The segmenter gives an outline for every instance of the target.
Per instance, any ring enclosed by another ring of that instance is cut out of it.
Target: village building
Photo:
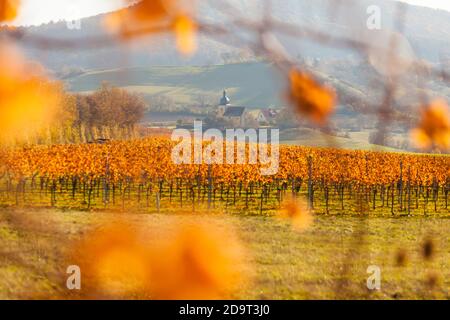
[[[270,108],[262,109],[252,109],[242,106],[236,106],[231,103],[231,100],[228,96],[226,90],[224,90],[223,94],[215,111],[215,116],[223,121],[227,126],[237,128],[246,128],[247,126],[254,127],[260,127],[271,126],[275,124],[278,111]]]
[[[240,106],[235,106],[231,105],[231,101],[224,89],[222,98],[220,100],[218,108],[218,117],[222,118],[230,125],[234,127],[238,127],[245,128],[246,107]]]
[[[253,110],[248,112],[248,116],[255,121],[258,125],[262,126],[266,126],[270,125],[274,123],[276,119],[277,111],[269,108],[270,109],[259,109]]]

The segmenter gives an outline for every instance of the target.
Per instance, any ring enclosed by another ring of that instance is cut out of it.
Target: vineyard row
[[[203,208],[218,209],[227,211],[268,213],[279,208],[285,198],[294,195],[304,197],[314,211],[324,213],[357,213],[374,211],[386,214],[448,214],[448,195],[450,188],[450,157],[446,156],[354,151],[286,146],[280,146],[279,172],[273,176],[261,176],[258,165],[176,165],[171,162],[171,150],[174,144],[169,139],[150,138],[140,140],[93,144],[46,146],[38,146],[0,151],[0,204],[10,206],[44,206],[87,209],[139,209],[155,212],[171,208],[181,208],[194,211]]]

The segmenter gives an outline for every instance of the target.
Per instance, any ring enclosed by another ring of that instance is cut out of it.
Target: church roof
[[[222,116],[227,117],[240,117],[244,114],[245,108],[246,107],[235,106],[231,106],[233,107],[228,107],[225,111],[224,115]]]
[[[220,100],[220,101],[219,105],[224,106],[229,105],[231,101],[227,95],[226,91],[224,89],[223,93],[223,97]]]

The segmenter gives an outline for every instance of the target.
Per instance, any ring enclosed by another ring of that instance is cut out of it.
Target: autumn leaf
[[[435,100],[427,106],[421,111],[421,119],[418,127],[411,131],[411,135],[414,142],[419,148],[427,149],[435,146],[442,150],[448,150],[450,146],[450,116],[448,104],[443,100]]]
[[[307,117],[314,122],[318,124],[324,124],[328,116],[333,112],[336,101],[336,95],[333,90],[320,84],[308,74],[293,67],[289,74],[289,83],[290,85],[288,94],[288,98],[295,108],[297,112]]]
[[[293,197],[290,199],[286,200],[283,204],[281,209],[278,214],[278,216],[288,221],[292,226],[295,231],[303,231],[309,228],[313,222],[313,217],[310,212],[305,201],[302,199],[298,199]]]
[[[177,47],[179,52],[185,55],[191,55],[196,51],[197,47],[196,39],[197,27],[196,23],[188,16],[180,16],[175,19],[173,28],[174,30],[177,42]]]
[[[95,230],[86,235],[80,242],[75,245],[70,254],[70,261],[80,267],[83,272],[84,284],[84,295],[89,297],[108,296],[122,297],[137,292],[145,292],[145,287],[150,280],[151,274],[149,266],[151,257],[148,248],[141,242],[135,231],[125,224],[117,222],[101,229]]]
[[[20,4],[20,0],[0,0],[0,22],[8,22],[13,20],[16,18]]]
[[[132,229],[123,221],[113,223],[108,226],[92,231],[75,244],[69,254],[68,262],[79,266],[83,273],[83,286],[82,296],[90,298],[125,298],[132,297],[158,299],[210,299],[219,298],[234,288],[241,277],[239,266],[242,256],[242,248],[231,232],[224,231],[210,224],[191,226],[180,225],[171,230],[159,229],[157,237],[143,229]]]
[[[194,53],[197,47],[196,43],[197,25],[195,21],[192,17],[192,12],[195,8],[194,1],[164,0],[143,0],[136,4],[127,8],[111,14],[106,17],[104,23],[107,29],[114,33],[119,35],[122,39],[126,40],[145,35],[150,35],[158,33],[167,32],[174,34],[176,38],[177,49],[183,54],[188,55]],[[134,1],[129,2],[134,3]]]
[[[171,237],[171,241],[164,246],[161,255],[165,255],[155,267],[155,277],[152,285],[155,296],[159,299],[213,299],[222,298],[238,286],[244,278],[241,268],[243,260],[243,248],[231,230],[224,230],[212,224],[201,224],[193,226],[179,226]]]
[[[59,101],[58,91],[55,84],[47,79],[42,67],[37,64],[26,62],[21,56],[19,52],[4,42],[0,47],[0,140],[11,139],[19,139],[36,132],[49,123],[52,119]]]

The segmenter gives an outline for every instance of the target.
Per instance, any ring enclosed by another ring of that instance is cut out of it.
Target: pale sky
[[[17,25],[36,25],[52,21],[65,20],[69,20],[96,15],[102,13],[115,10],[123,6],[124,6],[125,0],[22,0],[21,3],[22,3],[19,15],[14,24]]]
[[[115,10],[124,5],[125,0],[22,0],[22,5],[19,17],[14,23],[16,25],[35,25],[52,21],[65,20],[71,20],[83,17],[92,16],[97,14]],[[450,0],[400,0],[412,4],[443,9],[450,11]]]

